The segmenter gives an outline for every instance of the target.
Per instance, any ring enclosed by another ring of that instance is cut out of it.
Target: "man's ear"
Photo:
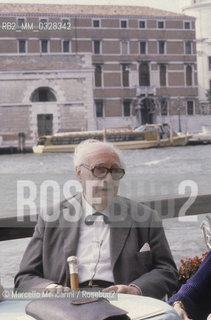
[[[75,169],[76,175],[79,181],[81,181],[81,167],[79,166],[78,165]]]

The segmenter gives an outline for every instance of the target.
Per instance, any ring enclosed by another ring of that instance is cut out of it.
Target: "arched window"
[[[141,120],[142,124],[146,124],[146,123],[150,124],[154,122],[154,118],[156,110],[155,109],[155,104],[153,99],[151,98],[145,98],[141,103]]]
[[[47,87],[40,87],[33,92],[31,96],[31,101],[34,102],[43,102],[52,101],[56,101],[56,97],[52,89],[51,89]]]
[[[192,67],[188,65],[186,68],[186,85],[188,86],[192,86]]]
[[[148,63],[144,62],[142,62],[139,67],[139,85],[142,86],[150,86],[150,80],[149,67]]]

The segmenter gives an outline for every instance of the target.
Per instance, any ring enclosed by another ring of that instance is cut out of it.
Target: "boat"
[[[97,140],[110,142],[120,149],[142,149],[156,147],[178,146],[182,146],[186,145],[190,136],[180,133],[174,132],[168,124],[164,123],[165,124],[146,124],[136,128],[132,129],[130,126],[126,127],[108,128],[108,129],[92,131],[84,131],[60,133],[50,136],[39,136],[37,143],[33,148],[33,153],[70,152],[74,152],[75,147],[82,141],[88,139],[97,139]]]
[[[209,125],[206,125],[202,126],[202,132],[194,133],[192,133],[190,138],[188,142],[189,144],[194,145],[203,144],[207,144],[211,143],[211,126]]]

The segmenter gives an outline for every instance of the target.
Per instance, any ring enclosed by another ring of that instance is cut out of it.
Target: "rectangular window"
[[[69,47],[70,43],[69,40],[64,40],[62,44],[62,49],[64,53],[66,53],[70,51]]]
[[[123,111],[124,117],[129,117],[131,114],[131,102],[127,100],[123,101]]]
[[[121,40],[121,51],[123,55],[128,55],[128,49],[129,45],[128,47],[128,41],[126,40]]]
[[[47,53],[48,51],[48,40],[41,40],[41,52],[43,53]]]
[[[211,70],[211,56],[209,56],[208,59],[209,70]]]
[[[41,24],[45,24],[44,25],[48,22],[48,19],[46,18],[40,18],[40,20],[39,20]]]
[[[94,54],[100,54],[100,41],[98,40],[94,40],[93,42],[94,50]]]
[[[95,87],[101,87],[102,85],[102,68],[100,64],[98,65],[99,64],[95,65]]]
[[[121,28],[127,28],[127,21],[125,20],[121,20]]]
[[[160,86],[166,86],[166,66],[165,64],[161,64],[160,67]]]
[[[62,19],[62,26],[64,26],[68,28],[69,28],[70,24],[70,20],[68,19]]]
[[[141,41],[140,44],[140,54],[146,54],[146,42],[145,41]]]
[[[184,25],[185,30],[186,29],[190,29],[190,22],[185,22]]]
[[[127,64],[122,64],[122,81],[123,87],[129,87],[129,65]]]
[[[100,26],[100,21],[98,20],[93,20],[93,27],[95,28],[99,28]]]
[[[189,64],[187,67],[186,65],[186,85],[188,86],[192,86],[192,68]]]
[[[19,53],[26,53],[26,40],[21,40],[23,39],[19,40]]]
[[[95,100],[96,113],[96,117],[99,118],[103,117],[103,101],[101,100],[97,100],[96,102]]]
[[[142,86],[150,86],[150,75],[149,64],[146,62],[142,62],[139,67],[139,85]]]
[[[19,27],[20,27],[25,24],[25,18],[18,18],[18,22],[17,23]]]
[[[193,115],[194,113],[194,104],[192,100],[188,101],[187,102],[187,115]]]
[[[46,18],[40,18],[39,21],[39,28],[42,30],[48,30],[49,26],[48,25],[48,19]]]
[[[165,54],[165,41],[159,41],[159,54]]]
[[[192,52],[191,45],[191,41],[186,41],[185,44],[185,54],[191,54]]]
[[[159,29],[163,29],[164,27],[164,21],[158,21],[158,27]]]
[[[139,21],[139,28],[145,28],[145,22],[146,21],[143,20]]]

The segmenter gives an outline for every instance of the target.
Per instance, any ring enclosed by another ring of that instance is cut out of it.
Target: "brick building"
[[[198,94],[196,64],[195,31],[195,19],[184,15],[146,7],[61,5],[27,4],[0,4],[0,135],[5,140],[15,140],[19,132],[24,132],[28,141],[32,143],[36,136],[45,133],[52,133],[66,131],[99,129],[106,127],[130,125],[134,126],[145,123],[170,122],[178,131],[179,121],[183,131],[191,130],[193,120],[198,111]]]
[[[198,77],[199,95],[200,115],[198,122],[202,125],[211,125],[211,103],[208,102],[207,91],[209,90],[211,93],[211,24],[210,20],[211,12],[211,0],[180,0],[180,4],[181,8],[186,15],[190,15],[196,17],[196,38],[197,60],[197,69]]]

